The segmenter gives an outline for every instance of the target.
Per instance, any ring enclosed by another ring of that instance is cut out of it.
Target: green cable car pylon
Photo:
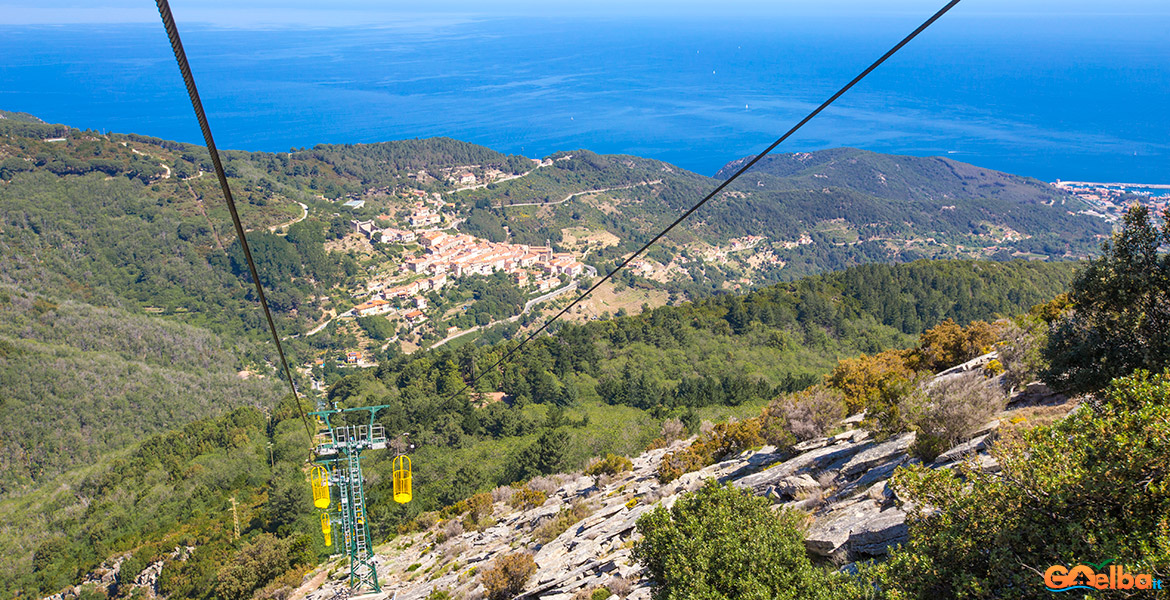
[[[321,527],[328,547],[335,541],[341,542],[338,549],[348,555],[350,563],[350,588],[355,591],[366,589],[381,592],[374,561],[373,545],[368,522],[361,461],[363,451],[385,449],[388,443],[383,426],[374,422],[375,414],[387,405],[342,409],[323,409],[308,414],[316,418],[319,428],[314,440],[315,465],[310,471],[310,483],[313,489],[314,505],[321,510]],[[409,500],[410,472],[408,467],[404,474],[395,471],[395,501]],[[334,424],[332,419],[341,413],[368,413],[368,422],[358,425]],[[405,476],[406,496],[400,495],[399,479]],[[337,489],[336,502],[332,502],[332,487]],[[402,461],[397,457],[395,463],[400,470]],[[331,527],[334,522],[340,524],[339,529]]]

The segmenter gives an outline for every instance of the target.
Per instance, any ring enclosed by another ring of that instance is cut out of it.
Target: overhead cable
[[[199,124],[216,174],[234,225],[237,236],[257,292],[258,299],[263,311],[280,359],[281,365],[307,433],[311,440],[314,435],[300,398],[257,270],[216,145],[180,38],[168,0],[156,0],[157,6]]]
[[[472,387],[484,375],[507,361],[532,340],[630,263],[733,182],[772,151],[902,48],[958,4],[961,0],[952,0],[944,6],[796,124],[764,150],[745,163],[732,175],[721,183],[712,191],[683,213],[674,221],[584,292],[579,295],[567,306],[546,321],[522,340],[519,344],[514,346],[498,360],[447,398],[453,397]]]

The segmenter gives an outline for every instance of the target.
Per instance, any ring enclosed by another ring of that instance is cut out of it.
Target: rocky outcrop
[[[557,489],[541,507],[517,511],[501,501],[493,505],[495,525],[436,543],[434,531],[401,537],[379,549],[378,571],[385,587],[403,600],[423,599],[435,589],[446,589],[469,598],[483,593],[476,574],[498,556],[520,550],[531,552],[538,569],[520,598],[569,600],[580,591],[603,587],[629,587],[628,598],[649,599],[650,589],[630,555],[638,518],[657,506],[670,506],[681,494],[698,488],[709,479],[726,481],[772,500],[776,507],[800,508],[813,516],[805,545],[811,554],[842,563],[881,555],[907,538],[905,517],[885,483],[896,468],[912,461],[906,453],[915,436],[907,434],[880,441],[873,440],[866,431],[852,429],[834,436],[807,441],[786,454],[769,446],[725,460],[663,485],[656,480],[655,470],[664,453],[682,448],[686,441],[636,457],[632,471],[600,486],[587,476],[560,476]],[[588,506],[587,515],[544,544],[534,534],[573,504]],[[986,435],[943,454],[935,464],[941,467],[986,451]],[[344,585],[345,565],[335,564],[337,578],[306,594],[310,600],[331,599]]]
[[[581,474],[556,477],[556,488],[542,506],[519,511],[500,501],[493,506],[494,525],[438,542],[434,531],[403,536],[378,549],[378,569],[384,588],[402,600],[423,599],[435,589],[445,589],[467,598],[481,597],[483,590],[476,575],[498,556],[519,550],[531,553],[538,567],[520,598],[571,600],[577,593],[600,587],[629,590],[624,597],[648,600],[651,588],[630,556],[638,518],[657,506],[671,506],[682,493],[694,490],[710,479],[728,482],[770,500],[774,506],[804,510],[812,517],[805,544],[810,554],[840,564],[884,555],[907,538],[906,516],[887,484],[897,467],[918,462],[907,453],[915,438],[912,432],[878,441],[859,427],[863,417],[855,414],[840,423],[847,429],[835,435],[806,441],[785,452],[769,447],[746,452],[664,484],[658,483],[654,471],[665,454],[683,448],[690,440],[677,442],[671,447],[650,451],[634,458],[632,471],[610,481],[597,482]],[[987,424],[978,436],[937,456],[931,468],[951,468],[966,460],[989,471],[999,468],[987,451],[999,421]],[[344,587],[345,564],[335,563],[325,568],[334,570],[332,579],[319,587],[302,591],[310,600],[330,599]],[[583,507],[584,516],[550,539],[537,534],[571,506]],[[979,362],[957,366],[954,372],[977,367]]]
[[[119,583],[121,568],[129,554],[123,554],[110,558],[85,576],[80,584],[44,598],[43,600],[73,600],[79,598],[83,589],[88,589],[108,595],[115,591],[121,596],[130,598],[132,594],[142,598],[155,598],[158,594],[158,579],[165,564],[169,560],[185,561],[195,548],[191,546],[178,546],[164,558],[148,565],[129,582]]]

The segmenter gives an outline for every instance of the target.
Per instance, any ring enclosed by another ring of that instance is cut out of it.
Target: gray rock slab
[[[891,547],[905,542],[908,538],[908,532],[905,513],[896,508],[888,508],[861,523],[854,529],[849,537],[848,548],[850,557],[855,560],[864,557],[869,557],[885,555]]]
[[[989,434],[985,434],[974,438],[967,442],[958,445],[944,452],[938,456],[934,462],[940,465],[962,459],[972,455],[986,448]]]
[[[915,439],[915,434],[911,431],[876,445],[871,445],[864,450],[857,453],[841,467],[841,475],[848,477],[857,474],[879,464],[890,461],[891,458],[900,454],[904,454]]]
[[[801,454],[758,473],[746,476],[734,481],[738,487],[749,489],[758,495],[765,493],[769,486],[773,486],[783,479],[800,472],[813,471],[819,471],[825,466],[848,459],[872,446],[872,443],[861,443],[857,444],[843,443],[838,445],[821,448]]]

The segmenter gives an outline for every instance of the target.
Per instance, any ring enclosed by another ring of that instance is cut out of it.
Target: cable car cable
[[[533,339],[623,268],[729,185],[869,74],[959,3],[961,0],[952,0],[944,6],[889,50],[760,153],[756,155],[706,196],[681,215],[672,223],[606,275],[519,343],[493,364],[476,376],[462,388],[447,397],[449,399],[472,387],[483,376],[508,360]]]
[[[241,246],[273,339],[275,343],[284,372],[309,438],[313,439],[314,435],[297,390],[265,295],[225,173],[188,62],[169,4],[168,0],[155,0],[198,121]]]

